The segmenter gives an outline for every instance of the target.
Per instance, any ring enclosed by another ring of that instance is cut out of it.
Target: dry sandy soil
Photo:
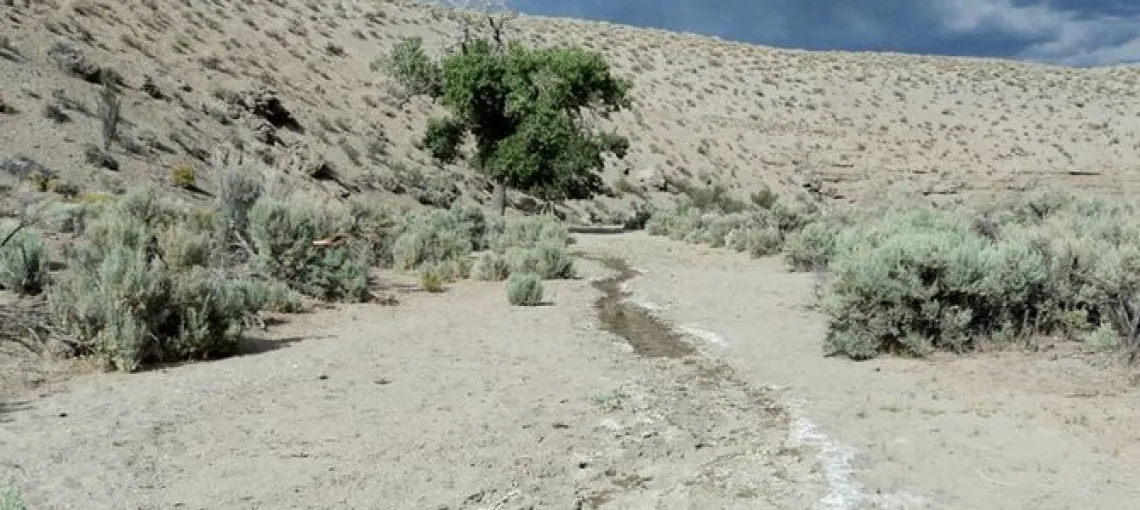
[[[641,273],[629,282],[609,282],[619,292],[596,308],[612,271],[588,259],[579,265],[585,279],[551,283],[548,307],[509,307],[500,284],[458,283],[442,295],[406,294],[399,306],[363,305],[299,316],[258,341],[248,356],[127,375],[94,375],[48,386],[5,404],[0,431],[2,470],[24,487],[33,508],[612,508],[616,509],[793,508],[1131,508],[1139,492],[1135,480],[1140,462],[1135,391],[1118,370],[1063,351],[989,354],[960,359],[849,361],[820,356],[821,321],[808,308],[814,284],[811,275],[787,273],[778,260],[763,260],[632,234],[582,237],[578,248],[589,257],[624,257]],[[648,308],[668,329],[655,329],[636,311]],[[618,301],[626,304],[616,329],[613,314]],[[633,331],[632,342],[607,331]]]
[[[479,199],[489,196],[486,184],[458,165],[439,169],[414,144],[429,114],[439,111],[423,98],[403,102],[382,70],[371,65],[402,36],[421,36],[434,51],[454,42],[456,26],[452,12],[406,2],[287,0],[260,2],[185,0],[177,1],[11,0],[0,14],[0,103],[0,157],[22,155],[42,164],[61,181],[85,191],[115,190],[142,182],[170,186],[172,168],[189,165],[197,171],[200,188],[212,190],[211,152],[218,147],[238,148],[278,170],[274,176],[292,186],[324,196],[365,193],[398,201],[446,202],[459,193]],[[613,196],[574,206],[587,219],[605,219],[643,198],[666,197],[681,184],[720,183],[744,196],[765,186],[782,193],[806,189],[825,199],[872,201],[904,195],[963,201],[1045,182],[1110,194],[1130,194],[1140,189],[1136,161],[1140,151],[1139,68],[1080,70],[1006,61],[861,53],[786,51],[689,35],[593,23],[522,16],[511,25],[513,38],[538,44],[577,43],[606,53],[621,74],[633,80],[634,107],[613,120],[614,127],[632,139],[631,155],[606,169]],[[110,151],[121,169],[108,171],[86,161],[85,145],[99,141],[96,100],[99,87],[78,75],[104,66],[123,75],[123,141]],[[297,129],[277,128],[247,107],[254,97],[275,97],[297,120]]]
[[[18,345],[0,345],[0,476],[12,475],[35,508],[743,508],[1132,508],[1139,492],[1136,390],[1115,362],[1048,345],[1035,353],[987,353],[953,359],[849,361],[821,357],[822,321],[811,310],[813,276],[787,273],[779,262],[633,235],[580,237],[585,254],[618,256],[645,272],[620,286],[630,302],[655,311],[667,328],[618,306],[588,280],[549,283],[550,307],[508,307],[501,284],[458,283],[442,295],[403,294],[399,306],[361,305],[297,316],[250,342],[249,355],[129,375],[93,374],[68,378],[83,366],[29,360]],[[436,167],[413,143],[434,107],[424,100],[402,101],[372,62],[401,36],[421,35],[432,49],[441,48],[455,34],[453,14],[404,2],[314,1],[11,0],[0,8],[0,211],[11,213],[22,201],[150,184],[189,200],[206,200],[213,187],[213,150],[238,147],[282,185],[321,197],[364,195],[398,204],[444,204],[462,195],[484,202],[489,187],[463,167]],[[628,159],[607,164],[613,195],[571,205],[582,221],[606,220],[635,202],[670,198],[685,184],[723,184],[742,197],[766,187],[782,194],[805,190],[824,200],[868,202],[906,196],[956,201],[981,199],[1047,182],[1107,195],[1137,193],[1140,146],[1140,68],[1080,70],[1010,62],[894,55],[786,51],[650,30],[523,16],[512,24],[516,38],[537,43],[574,42],[603,51],[634,84],[635,106],[612,121],[633,143]],[[85,153],[99,139],[98,86],[81,76],[98,67],[114,68],[124,79],[122,140],[109,151],[119,169],[99,168]],[[275,97],[300,127],[275,126],[248,103]],[[170,173],[185,165],[197,171],[197,188],[175,188]],[[612,274],[599,262],[583,260],[581,273],[595,280]],[[606,329],[615,320],[637,333],[630,342]],[[48,179],[27,179],[31,160]]]

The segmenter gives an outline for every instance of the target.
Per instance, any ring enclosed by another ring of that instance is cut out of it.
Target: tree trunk
[[[496,181],[493,185],[492,197],[490,207],[493,212],[500,217],[505,216],[506,200],[506,188],[502,182]]]

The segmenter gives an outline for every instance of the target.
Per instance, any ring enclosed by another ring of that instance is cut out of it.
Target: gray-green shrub
[[[13,224],[0,225],[0,240],[8,239],[8,243],[0,247],[0,288],[21,294],[39,294],[47,283],[49,264],[48,251],[39,232],[26,226],[8,238],[19,225]]]
[[[518,306],[536,306],[542,303],[544,291],[542,279],[539,275],[528,272],[512,273],[507,282],[508,300],[511,305]]]
[[[752,215],[745,213],[734,213],[713,218],[705,224],[705,228],[698,231],[694,237],[694,241],[716,248],[725,247],[727,238],[734,232],[761,223]]]
[[[969,346],[973,316],[970,297],[963,296],[981,273],[980,245],[961,235],[924,231],[903,232],[865,249],[852,251],[837,259],[832,267],[831,285],[824,299],[823,308],[830,318],[825,347],[830,353],[843,353],[855,358],[868,358],[885,351],[904,351],[921,354],[936,346],[961,350]]]
[[[834,216],[827,216],[816,222],[806,225],[798,231],[790,233],[783,241],[783,250],[786,260],[794,271],[812,271],[823,270],[828,266],[835,255],[837,240],[845,226],[841,219]]]
[[[447,269],[443,268],[444,264],[430,262],[422,265],[419,269],[420,286],[424,291],[436,293],[444,291],[444,283],[450,279],[446,276]]]
[[[303,296],[283,282],[248,278],[241,278],[230,281],[234,288],[242,292],[246,301],[252,310],[263,310],[278,313],[298,313],[304,311]]]
[[[480,254],[473,265],[471,273],[475,279],[485,281],[501,281],[507,279],[511,273],[511,265],[506,256],[493,251],[488,251]]]
[[[218,167],[218,189],[216,197],[217,206],[224,222],[223,226],[243,235],[248,232],[249,214],[254,205],[265,193],[265,186],[263,175],[255,167],[243,165],[233,165],[223,164]]]
[[[996,241],[973,228],[974,213],[917,206],[897,207],[863,217],[838,236],[831,266],[833,272],[823,308],[829,317],[828,351],[863,359],[889,350],[919,355],[932,349],[969,350],[983,342],[1006,341],[1038,334],[1058,334],[1081,339],[1096,329],[1103,340],[1105,323],[1113,326],[1117,335],[1129,339],[1140,314],[1140,219],[1134,207],[1052,193],[1033,195],[995,215],[1001,224]]]
[[[782,251],[793,270],[830,271],[821,305],[830,323],[824,348],[831,353],[866,359],[885,351],[919,355],[935,349],[965,351],[986,343],[1007,343],[1039,334],[1056,334],[1106,345],[1121,343],[1133,354],[1140,353],[1140,209],[1131,203],[1078,197],[1065,191],[1045,190],[1028,194],[1008,204],[981,210],[936,207],[917,203],[896,203],[888,206],[824,212],[808,201],[776,202],[767,207],[729,214],[709,212],[689,202],[671,210],[656,210],[645,225],[650,234],[729,248],[759,256]]]
[[[394,267],[400,270],[412,270],[428,263],[437,263],[467,258],[473,251],[475,243],[471,225],[463,221],[461,217],[447,210],[429,209],[410,212],[405,218],[404,228],[396,238],[391,248]]]
[[[81,195],[75,202],[53,202],[46,206],[41,220],[48,230],[65,233],[84,234],[88,219],[98,215],[107,204],[115,200],[108,195],[93,194],[91,195]]]
[[[395,211],[379,203],[358,198],[352,198],[347,203],[347,212],[349,224],[347,233],[353,238],[361,242],[369,255],[370,263],[384,266],[392,264],[392,245],[403,226],[403,221]]]
[[[513,218],[488,224],[486,236],[487,240],[486,247],[499,253],[504,253],[511,248],[530,248],[543,244],[552,244],[566,247],[571,244],[572,240],[568,227],[564,223],[553,216],[545,215],[537,215],[518,218]]]
[[[684,185],[680,186],[682,192],[686,195],[685,206],[721,214],[730,214],[746,210],[749,205],[733,196],[728,188],[719,184],[697,187]]]
[[[254,205],[249,213],[250,235],[256,255],[256,265],[263,274],[286,283],[303,294],[326,300],[362,301],[368,299],[368,271],[371,252],[349,244],[317,246],[313,242],[348,230],[350,221],[346,216],[307,200],[294,200],[287,202],[263,195]]]
[[[187,269],[194,266],[207,266],[211,257],[215,251],[214,239],[210,232],[205,230],[188,220],[172,222],[170,226],[160,229],[156,235],[157,246],[163,255],[163,260],[167,267],[176,270]]]
[[[690,243],[698,243],[716,247],[726,247],[758,257],[779,253],[786,237],[796,233],[815,222],[821,215],[820,209],[814,204],[800,199],[789,203],[771,200],[760,201],[767,207],[757,205],[732,208],[733,212],[725,214],[720,212],[721,208],[712,206],[700,207],[703,202],[689,200],[672,209],[657,209],[646,223],[646,230],[651,235],[660,235]]]
[[[761,209],[770,211],[779,230],[786,233],[795,232],[816,221],[823,212],[817,203],[801,197],[790,200],[777,200],[766,209]]]
[[[730,232],[727,237],[727,245],[738,251],[745,251],[755,258],[769,256],[779,253],[784,239],[783,234],[776,225],[769,224],[767,225],[745,225]]]
[[[13,481],[6,480],[0,484],[0,510],[27,510],[28,506],[23,497],[22,493]]]
[[[471,237],[473,251],[487,250],[489,241],[488,234],[498,217],[488,215],[485,209],[470,201],[455,201],[450,207],[449,212],[460,224],[464,225]]]
[[[246,315],[256,311],[256,307],[238,285],[205,267],[199,257],[164,252],[180,242],[161,243],[158,238],[191,240],[194,236],[173,236],[166,233],[168,229],[182,227],[174,208],[160,203],[152,192],[146,190],[129,194],[106,209],[90,223],[88,235],[74,247],[68,259],[68,266],[48,292],[49,311],[56,324],[76,338],[83,350],[107,361],[120,370],[132,371],[146,363],[207,358],[234,353],[244,330]],[[172,265],[167,259],[180,261]]]
[[[544,279],[570,279],[575,277],[574,263],[573,258],[565,246],[551,241],[545,241],[531,247],[516,247],[508,250],[507,255],[510,261],[510,273],[533,273]]]
[[[699,233],[711,219],[715,218],[716,214],[706,214],[694,207],[683,205],[674,209],[658,209],[646,223],[646,229],[649,234],[665,236],[678,241],[688,239],[695,233]]]

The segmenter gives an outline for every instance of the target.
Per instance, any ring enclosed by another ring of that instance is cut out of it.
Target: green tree
[[[600,175],[606,152],[623,158],[629,145],[625,137],[591,128],[585,116],[588,111],[602,118],[629,106],[629,81],[615,76],[603,55],[578,48],[528,48],[518,43],[502,44],[497,28],[494,37],[465,37],[459,47],[434,60],[428,57],[419,38],[405,38],[387,55],[385,67],[409,94],[429,96],[448,109],[448,115],[430,119],[421,143],[439,162],[450,163],[464,158],[496,186],[492,207],[501,216],[505,208],[505,187],[514,188],[547,201],[587,198],[602,190]],[[469,154],[462,149],[469,140],[475,142]]]

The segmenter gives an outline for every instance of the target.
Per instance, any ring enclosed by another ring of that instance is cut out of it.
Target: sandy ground
[[[587,280],[551,283],[549,307],[511,308],[500,284],[463,283],[442,296],[407,294],[399,307],[363,306],[301,317],[259,344],[265,353],[132,375],[99,375],[73,380],[64,390],[39,398],[31,396],[7,404],[0,436],[0,460],[26,491],[34,508],[598,508],[801,508],[822,497],[826,483],[811,454],[786,443],[789,418],[762,387],[751,387],[711,360],[641,359],[621,340],[599,331],[592,308],[597,293]],[[582,263],[583,273],[601,275],[599,264]]]
[[[459,193],[482,200],[488,198],[486,183],[461,164],[438,169],[418,146],[427,119],[444,111],[423,98],[405,101],[375,60],[405,36],[421,36],[432,55],[455,42],[460,31],[453,15],[407,1],[342,0],[337,2],[282,0],[272,2],[47,1],[16,0],[0,14],[0,158],[24,156],[46,167],[58,190],[111,191],[146,183],[190,199],[204,195],[172,187],[173,169],[194,168],[198,187],[215,191],[211,153],[219,147],[245,151],[250,160],[263,159],[283,184],[322,197],[364,194],[393,202],[434,201]],[[1006,61],[895,54],[792,51],[603,23],[521,16],[510,25],[510,39],[536,45],[573,44],[603,52],[620,75],[632,80],[632,107],[603,125],[631,138],[629,156],[606,165],[604,180],[615,188],[613,196],[575,204],[575,210],[603,221],[645,199],[664,200],[681,186],[723,185],[741,199],[766,187],[783,194],[806,190],[822,198],[843,201],[893,200],[901,195],[939,201],[972,201],[1041,184],[1059,184],[1091,193],[1129,195],[1140,190],[1137,156],[1140,145],[1140,119],[1135,108],[1140,68],[1078,69]],[[88,144],[100,142],[99,87],[77,76],[73,64],[80,57],[85,64],[116,69],[123,77],[121,142],[110,150],[120,169],[99,168],[87,158]],[[239,104],[264,91],[298,120],[304,132],[269,126],[265,119]],[[313,177],[318,167],[331,168],[336,177]]]
[[[1039,353],[988,353],[965,357],[924,360],[884,359],[860,363],[820,356],[824,321],[808,308],[813,301],[814,277],[808,274],[787,274],[779,260],[758,261],[727,251],[686,245],[638,234],[616,238],[587,240],[584,244],[624,257],[645,274],[631,282],[631,300],[656,309],[680,328],[687,328],[710,356],[727,359],[749,383],[784,386],[781,399],[801,418],[815,422],[833,447],[833,472],[849,475],[834,477],[832,489],[844,488],[851,501],[828,508],[892,507],[897,508],[1134,508],[1140,487],[1136,480],[1139,456],[1135,392],[1118,367],[1059,347]]]
[[[10,475],[24,488],[33,508],[235,508],[609,508],[620,509],[777,508],[1131,508],[1138,491],[1135,392],[1108,368],[1094,367],[1085,357],[1045,354],[987,354],[954,360],[853,362],[820,356],[822,322],[811,310],[812,276],[786,274],[780,264],[634,234],[582,237],[582,251],[623,256],[645,273],[624,284],[629,300],[652,308],[692,342],[697,351],[681,358],[642,356],[615,335],[601,331],[594,304],[600,294],[590,281],[611,273],[588,259],[579,265],[586,279],[549,284],[550,307],[508,307],[500,284],[462,282],[441,295],[406,294],[399,306],[367,305],[297,317],[256,344],[261,353],[131,375],[88,375],[6,402],[0,413],[0,475]]]
[[[29,365],[19,346],[0,346],[0,475],[14,475],[36,508],[837,508],[1127,508],[1136,495],[1135,392],[1114,367],[1060,347],[1036,353],[992,353],[963,358],[855,363],[820,356],[821,319],[808,309],[814,285],[811,275],[788,275],[779,264],[636,235],[582,238],[588,251],[617,253],[646,272],[627,284],[635,301],[656,308],[699,348],[687,358],[653,357],[652,334],[635,349],[602,329],[592,304],[599,294],[587,280],[551,284],[553,306],[525,310],[506,306],[501,285],[461,284],[442,296],[407,295],[398,307],[365,306],[299,317],[256,344],[258,354],[129,376],[91,375],[65,382],[74,365]],[[280,185],[326,199],[351,195],[400,204],[486,198],[486,184],[461,165],[438,169],[416,145],[428,117],[441,111],[421,98],[404,103],[372,61],[403,36],[422,36],[433,51],[454,41],[457,25],[444,13],[402,1],[126,2],[16,0],[0,18],[0,214],[53,194],[112,192],[147,183],[186,199],[206,200],[206,193],[173,187],[174,169],[193,168],[200,189],[215,190],[213,149],[239,147]],[[652,30],[523,16],[513,25],[515,40],[539,44],[574,42],[603,52],[633,85],[634,106],[605,125],[631,137],[631,154],[603,172],[615,195],[574,206],[599,221],[642,201],[676,196],[679,183],[724,185],[742,199],[757,190],[807,191],[821,199],[865,202],[906,196],[938,201],[972,201],[1046,182],[1105,196],[1139,191],[1140,117],[1135,115],[1138,68],[1080,70],[988,60],[859,53],[787,51]],[[119,169],[97,167],[87,145],[100,142],[99,87],[76,73],[95,65],[123,74],[121,140],[110,149]],[[277,98],[305,130],[277,129],[245,104],[252,97]],[[9,389],[30,383],[38,389],[12,400]],[[600,263],[582,263],[588,277],[606,275]],[[28,178],[29,160],[41,165],[42,182]]]

